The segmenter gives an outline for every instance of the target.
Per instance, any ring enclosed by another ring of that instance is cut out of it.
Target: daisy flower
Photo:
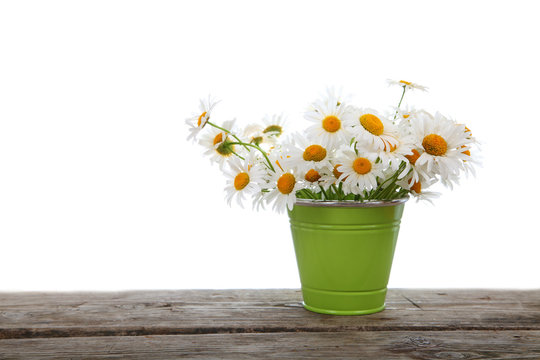
[[[339,180],[342,174],[343,173],[337,169],[343,164],[338,160],[343,158],[343,149],[349,149],[349,147],[343,145],[333,152],[331,157],[330,166],[317,170],[321,177],[318,181],[318,184],[323,187],[324,190],[328,190],[332,185],[340,185],[345,193],[350,193],[348,186],[343,183],[343,181]]]
[[[356,108],[347,116],[346,126],[349,132],[354,136],[356,141],[363,147],[371,147],[378,150],[390,149],[397,146],[399,142],[397,138],[399,136],[397,127],[390,121],[385,118],[376,111],[372,109],[362,109]]]
[[[415,146],[414,141],[414,137],[408,134],[406,131],[402,130],[396,139],[396,145],[387,147],[373,151],[377,156],[383,167],[388,169],[393,172],[397,171],[401,163],[405,162],[407,165],[398,178],[404,177],[409,171],[411,167],[408,157],[409,156],[413,155],[413,150]]]
[[[304,184],[304,188],[311,190],[313,192],[317,193],[321,191],[321,178],[322,176],[320,170],[310,169],[306,171],[305,171],[299,175],[303,175]]]
[[[472,139],[465,130],[465,126],[456,124],[439,113],[432,116],[427,113],[423,113],[417,120],[412,123],[412,130],[416,143],[416,147],[423,150],[421,154],[415,162],[416,166],[425,166],[428,173],[435,173],[440,175],[441,181],[446,183],[451,182],[457,177],[459,171],[463,169],[463,160],[467,160],[468,155],[463,153],[464,149],[468,149],[468,144],[472,143]]]
[[[292,210],[296,200],[296,192],[302,189],[302,184],[295,170],[286,166],[282,163],[278,159],[276,163],[280,166],[275,167],[275,172],[271,173],[270,183],[271,189],[265,196],[266,202],[269,203],[273,202],[272,208],[279,213],[283,212],[286,208]]]
[[[384,168],[381,163],[376,162],[377,158],[377,154],[361,149],[357,153],[353,150],[349,148],[342,150],[342,155],[336,160],[343,165],[337,166],[336,170],[342,173],[338,179],[348,186],[348,190],[355,194],[360,194],[365,190],[369,190],[368,191],[377,187],[377,177],[384,177]]]
[[[236,151],[236,145],[231,145],[232,142],[227,132],[212,127],[210,131],[202,136],[199,143],[207,149],[204,154],[210,156],[210,160],[219,164],[220,168],[222,168],[226,160],[230,158]],[[232,133],[235,121],[235,120],[225,121],[221,127]]]
[[[319,185],[323,187],[326,190],[333,185],[337,184],[342,183],[339,179],[342,174],[338,169],[342,164],[341,163],[337,163],[332,166],[326,169],[322,169],[321,171],[318,171],[319,175],[321,176],[319,180]]]
[[[393,118],[395,117],[394,123],[398,124],[399,127],[405,124],[409,125],[412,120],[413,122],[419,112],[424,110],[419,110],[414,107],[410,107],[406,105],[399,107],[394,107],[392,111],[391,115],[389,114],[388,118],[392,117]]]
[[[331,166],[318,169],[309,169],[298,173],[298,177],[302,179],[302,187],[311,191],[317,193],[321,192],[321,189],[326,190],[332,185],[336,184],[339,176],[337,177],[334,176],[333,171],[334,167],[330,165]]]
[[[265,133],[262,131],[266,128],[259,124],[249,124],[245,129],[243,134],[246,139],[249,143],[257,145],[266,150],[270,150],[274,146],[276,145],[277,141],[277,136],[268,135],[272,133]]]
[[[213,100],[209,95],[208,98],[200,100],[199,108],[200,112],[197,114],[185,120],[187,125],[189,126],[189,135],[186,140],[194,141],[199,133],[204,127],[207,123],[210,118],[211,113],[218,101]]]
[[[228,162],[229,166],[229,169],[224,171],[227,179],[227,184],[225,188],[227,204],[230,206],[234,197],[236,197],[238,203],[241,207],[245,194],[253,194],[261,190],[260,185],[263,181],[264,176],[266,172],[260,163],[257,162],[254,156],[249,156],[243,161],[237,157],[233,158]]]
[[[329,94],[327,98],[312,103],[305,115],[305,119],[315,124],[305,129],[308,136],[318,142],[325,147],[329,149],[337,148],[340,144],[347,143],[350,137],[344,127],[344,118],[350,110],[349,106],[342,103],[333,95]]]
[[[415,89],[426,92],[428,89],[427,87],[414,83],[408,81],[402,80],[398,80],[400,81],[388,79],[387,82],[389,86],[397,86],[404,87],[408,90],[412,90]]]
[[[263,119],[264,128],[262,130],[262,134],[268,137],[272,137],[277,138],[283,134],[286,127],[286,123],[285,117],[281,114],[282,115],[265,116]]]
[[[332,86],[333,87],[327,87],[325,93],[321,94],[321,98],[326,99],[332,99],[336,100],[336,105],[340,105],[343,103],[349,103],[351,96],[349,95],[344,96],[342,88],[336,88]]]
[[[297,133],[295,133],[289,141],[285,143],[286,150],[290,157],[288,160],[289,165],[296,168],[301,172],[306,172],[311,169],[315,170],[331,166],[330,161],[331,151],[324,146],[318,141],[311,141],[307,138]]]
[[[407,160],[407,166],[404,173],[409,175],[413,182],[417,182],[430,180],[434,178],[435,174],[428,174],[426,166],[417,166],[416,162],[423,152],[423,150],[414,148],[411,150],[411,154],[404,156]]]

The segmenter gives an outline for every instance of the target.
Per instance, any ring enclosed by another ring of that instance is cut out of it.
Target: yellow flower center
[[[414,154],[410,155],[405,155],[405,156],[413,166],[416,162],[420,156],[420,153],[415,149],[413,149],[412,152]]]
[[[278,179],[277,183],[277,187],[280,192],[285,195],[289,194],[293,191],[296,181],[294,175],[293,175],[289,173],[285,173]]]
[[[412,83],[407,81],[402,80],[398,81],[402,84],[406,85],[410,85],[408,86],[412,85]]]
[[[203,112],[199,117],[198,119],[197,126],[200,126],[203,118],[206,116],[207,112]]]
[[[362,175],[366,174],[370,172],[372,167],[371,163],[368,159],[361,157],[355,159],[352,166],[354,171],[359,174]]]
[[[338,170],[337,168],[341,166],[341,164],[336,164],[338,165],[335,165],[333,170],[333,174],[337,180],[338,178],[339,180],[339,178],[343,173]]]
[[[243,189],[249,184],[250,180],[250,178],[248,174],[244,172],[237,174],[234,180],[234,185],[235,189],[239,191]]]
[[[360,117],[360,122],[363,127],[369,132],[374,135],[378,136],[382,134],[384,130],[384,126],[381,120],[376,116],[372,114],[365,114],[361,116]]]
[[[439,135],[435,134],[430,134],[425,136],[423,140],[422,145],[427,153],[431,155],[437,156],[441,156],[445,154],[447,150],[447,144],[444,138]]]
[[[325,117],[323,121],[322,122],[322,126],[324,130],[328,132],[333,133],[337,131],[341,128],[341,120],[335,116],[331,115],[326,117]]]
[[[312,169],[311,169],[306,173],[305,178],[305,180],[310,182],[313,183],[318,181],[321,177],[321,176],[316,170]]]
[[[279,136],[281,135],[283,130],[281,126],[277,125],[271,125],[269,126],[263,130],[263,133],[272,133],[271,135]]]
[[[411,115],[407,114],[404,114],[401,116],[405,119],[406,119]]]
[[[326,157],[327,153],[326,149],[319,145],[309,145],[305,150],[303,154],[303,159],[306,161],[313,161],[317,162],[321,161]]]

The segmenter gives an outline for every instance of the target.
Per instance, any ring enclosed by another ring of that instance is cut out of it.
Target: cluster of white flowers
[[[211,118],[216,102],[210,98],[201,101],[199,112],[186,120],[190,133],[188,139],[199,139],[199,143],[206,148],[206,153],[212,161],[217,162],[227,178],[226,199],[230,205],[235,196],[240,206],[248,194],[252,198],[254,208],[258,209],[270,203],[275,211],[291,210],[298,198],[315,200],[352,201],[391,200],[410,195],[430,201],[439,194],[425,190],[437,182],[449,187],[457,183],[461,173],[474,174],[474,167],[477,163],[478,144],[467,127],[437,113],[433,115],[423,110],[400,106],[406,91],[413,89],[425,91],[425,87],[401,80],[388,82],[404,89],[397,108],[387,116],[373,109],[355,107],[333,91],[328,91],[324,97],[311,104],[305,113],[305,117],[312,125],[307,128],[304,134],[295,133],[287,134],[287,123],[282,115],[264,118],[262,125],[249,125],[242,131],[236,127],[235,120],[226,121],[219,125],[215,124]]]

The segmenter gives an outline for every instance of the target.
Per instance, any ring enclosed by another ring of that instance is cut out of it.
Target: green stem
[[[338,186],[340,200],[343,200],[344,199],[344,195],[345,195],[342,189],[343,189],[343,184],[341,181]]]
[[[333,185],[332,183],[331,188],[333,191],[334,192],[336,200],[339,200],[339,195],[337,187],[336,187],[334,183]]]
[[[245,160],[245,158],[240,155],[234,151],[235,150],[230,149],[232,153],[240,158],[240,159]]]
[[[270,167],[268,168],[274,172],[275,172],[275,170],[266,153],[258,146],[254,144],[250,144],[242,142],[243,141],[240,141],[236,142],[230,142],[229,145],[241,145],[245,147],[250,146],[248,147],[252,147],[260,151],[264,157],[267,162],[267,166]]]
[[[407,163],[403,162],[402,162],[399,167],[397,171],[389,178],[379,185],[375,191],[369,196],[369,199],[372,199],[376,197],[380,197],[382,194],[386,193],[387,188],[389,187],[394,183],[396,182],[398,177],[405,168]],[[390,183],[386,189],[385,187],[384,189],[384,185],[389,182],[391,182]]]
[[[325,199],[323,200],[328,200],[328,196],[326,192],[322,186],[319,186],[321,190],[322,194],[323,194]]]
[[[397,107],[396,112],[393,119],[393,123],[396,120],[398,112],[400,107],[406,91],[406,85],[403,86],[403,91],[399,102]]]
[[[368,199],[370,199],[370,200],[376,197],[385,189],[384,186],[386,183],[393,180],[393,176],[384,181],[370,194]]]
[[[297,192],[297,198],[299,193],[301,196],[305,196],[305,198],[316,199],[316,198],[313,194],[309,189],[302,189]]]
[[[240,143],[242,143],[242,141],[240,138],[230,131],[213,123],[209,121],[207,121],[207,125],[208,124],[231,135],[232,136]],[[245,149],[249,151],[249,149],[244,145]]]
[[[240,139],[233,133],[231,131],[217,125],[209,121],[207,121],[207,125],[208,124],[231,135],[232,136],[238,141],[241,142],[241,139]]]
[[[397,188],[397,186],[394,181],[393,183],[388,186],[380,195],[381,200],[384,200],[392,194],[394,193]]]

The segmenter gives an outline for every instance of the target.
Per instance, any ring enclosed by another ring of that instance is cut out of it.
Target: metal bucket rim
[[[352,200],[335,201],[333,200],[329,201],[325,200],[305,199],[296,199],[295,205],[301,206],[312,207],[339,207],[350,208],[365,207],[367,208],[372,207],[376,207],[395,206],[404,203],[409,200],[409,196],[403,198],[390,200],[372,200],[363,202]]]

